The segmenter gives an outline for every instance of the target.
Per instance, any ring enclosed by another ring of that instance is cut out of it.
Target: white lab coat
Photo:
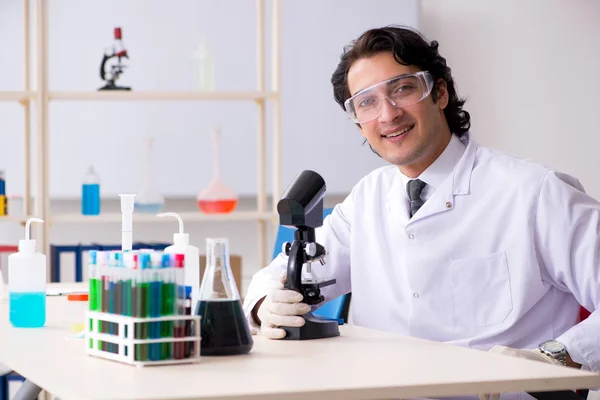
[[[594,311],[588,319],[577,326],[580,304],[591,311],[600,308],[600,204],[586,194],[576,179],[531,162],[480,146],[467,134],[462,140],[469,143],[455,168],[413,217],[409,219],[409,204],[398,169],[394,165],[377,169],[362,179],[317,230],[317,241],[327,249],[326,265],[313,264],[313,272],[320,277],[336,277],[337,283],[322,290],[327,300],[352,291],[352,318],[355,325],[485,350],[498,344],[519,348],[536,348],[543,340],[556,339],[564,343],[574,360],[584,364],[584,368],[600,372],[600,311]],[[270,281],[277,279],[286,268],[286,256],[280,255],[254,276],[245,299],[246,316],[267,290]]]

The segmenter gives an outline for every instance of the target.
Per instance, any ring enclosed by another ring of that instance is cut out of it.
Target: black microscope
[[[319,261],[324,266],[326,251],[323,246],[316,242],[315,229],[323,225],[323,199],[326,189],[325,181],[318,173],[308,170],[304,170],[296,176],[283,195],[277,206],[281,225],[296,228],[293,241],[284,243],[282,250],[288,257],[286,289],[297,291],[303,295],[302,301],[310,305],[315,305],[325,300],[320,292],[320,288],[333,284],[336,280],[302,282],[303,265],[306,264],[308,273],[311,273],[311,263]],[[285,340],[306,340],[339,336],[338,322],[318,317],[311,313],[304,314],[305,324],[301,327],[280,327],[286,331]]]

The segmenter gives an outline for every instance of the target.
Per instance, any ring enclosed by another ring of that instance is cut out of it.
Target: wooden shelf
[[[24,86],[22,91],[0,91],[0,101],[16,101],[25,107],[23,136],[25,145],[25,196],[29,197],[34,193],[33,209],[40,210],[39,215],[46,223],[36,224],[34,229],[40,251],[49,254],[50,226],[62,223],[90,224],[105,223],[121,223],[122,215],[116,208],[111,212],[105,212],[98,216],[83,216],[77,208],[71,208],[72,212],[55,213],[50,206],[48,175],[52,154],[50,126],[47,122],[50,112],[49,102],[105,102],[112,101],[131,102],[135,101],[184,102],[200,101],[213,102],[252,102],[257,115],[256,125],[257,141],[256,153],[257,197],[256,209],[269,210],[264,212],[254,210],[215,215],[204,214],[193,207],[179,209],[191,210],[180,214],[186,222],[205,221],[239,221],[258,222],[256,239],[259,250],[258,265],[266,265],[270,259],[272,250],[267,244],[268,237],[267,224],[278,224],[278,214],[267,206],[267,171],[273,170],[273,195],[276,199],[280,195],[281,165],[281,49],[281,0],[271,0],[271,21],[267,21],[266,0],[256,0],[256,12],[247,16],[255,20],[256,80],[247,90],[211,91],[193,90],[145,90],[134,87],[132,91],[98,91],[100,85],[72,90],[49,87],[49,56],[51,52],[47,38],[48,27],[53,24],[49,15],[49,1],[35,0],[35,7],[30,7],[31,1],[25,0],[23,8]],[[132,221],[146,223],[163,223],[171,218],[158,218],[152,214],[134,214]],[[24,223],[28,216],[0,218],[0,222]],[[269,151],[273,152],[272,166],[267,168]],[[30,154],[41,154],[45,156],[32,162]],[[271,126],[272,145],[270,151],[268,144],[269,126]],[[267,117],[266,104],[272,105],[272,110]],[[270,27],[270,46],[267,41],[267,27]],[[267,77],[271,83],[267,87]],[[31,102],[35,107],[30,110]]]
[[[277,94],[273,92],[241,91],[224,92],[180,91],[95,91],[87,92],[83,91],[79,92],[75,91],[70,92],[66,91],[51,91],[49,94],[49,100],[56,101],[82,100],[87,101],[253,101],[262,100],[275,97]]]
[[[28,100],[33,96],[33,92],[21,91],[0,91],[0,101],[19,101]]]
[[[257,221],[261,220],[268,221],[277,221],[278,215],[272,212],[244,211],[236,211],[226,214],[206,214],[199,212],[184,212],[178,213],[185,223],[201,221]],[[122,215],[119,211],[112,213],[103,213],[97,216],[88,216],[76,213],[64,214],[54,213],[51,218],[51,223],[120,223],[122,220]],[[173,223],[173,218],[160,218],[153,214],[133,213],[133,223]]]

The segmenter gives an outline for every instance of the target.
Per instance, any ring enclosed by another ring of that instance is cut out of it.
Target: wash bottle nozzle
[[[132,216],[134,209],[134,202],[135,194],[120,194],[121,201],[122,223],[122,251],[132,250]]]
[[[187,246],[189,243],[189,234],[184,233],[184,224],[181,216],[176,213],[170,212],[166,212],[168,213],[163,213],[157,214],[157,217],[169,217],[169,216],[177,218],[179,225],[179,232],[173,234],[173,241],[176,246]]]
[[[26,252],[33,253],[35,250],[36,242],[34,239],[30,239],[30,226],[32,222],[38,222],[42,223],[45,222],[41,219],[32,217],[26,221],[25,232],[25,240],[19,240],[19,252]]]
[[[192,310],[195,310],[198,299],[200,284],[200,253],[198,248],[190,244],[189,234],[184,233],[184,228],[183,221],[180,215],[172,212],[162,213],[156,215],[159,217],[172,217],[177,218],[179,225],[179,232],[173,234],[173,245],[169,246],[164,249],[164,253],[175,254],[182,254],[185,256],[184,261],[184,278],[185,286],[191,288],[192,298]]]

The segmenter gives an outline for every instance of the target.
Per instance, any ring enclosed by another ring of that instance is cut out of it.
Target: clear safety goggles
[[[431,92],[434,83],[431,74],[427,71],[421,71],[413,74],[404,74],[376,84],[360,91],[350,98],[346,100],[344,104],[347,112],[352,120],[356,123],[362,124],[376,119],[380,114],[385,99],[394,107],[401,108],[409,106],[419,102],[428,96]]]

